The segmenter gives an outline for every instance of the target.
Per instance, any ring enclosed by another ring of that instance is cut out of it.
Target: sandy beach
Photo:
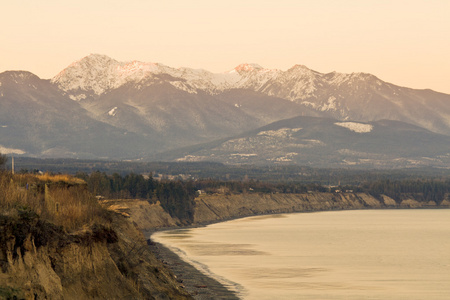
[[[151,250],[159,260],[163,262],[173,273],[176,277],[179,283],[192,295],[194,299],[203,300],[227,299],[228,300],[239,299],[234,292],[229,290],[216,280],[207,276],[188,263],[184,261],[177,255],[159,243],[154,242],[149,238],[148,243]]]

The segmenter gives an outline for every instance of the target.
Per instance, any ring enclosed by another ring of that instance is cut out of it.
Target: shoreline
[[[227,300],[236,300],[240,299],[236,292],[232,291],[213,278],[206,275],[189,263],[185,261],[177,254],[168,248],[161,244],[152,240],[150,236],[148,236],[148,245],[153,254],[172,272],[179,283],[194,299],[201,300],[212,300],[216,299]]]
[[[167,216],[163,218],[148,220],[142,231],[145,235],[152,250],[159,260],[164,262],[177,278],[179,283],[191,294],[194,299],[240,299],[236,291],[228,288],[223,284],[198,269],[180,257],[177,253],[151,239],[151,235],[156,232],[170,230],[196,228],[243,218],[277,214],[310,213],[329,211],[364,210],[417,209],[450,209],[450,203],[446,200],[440,205],[418,202],[412,199],[407,199],[399,204],[389,197],[385,197],[381,200],[365,194],[318,194],[296,195],[271,195],[267,196],[255,195],[251,197],[239,195],[225,198],[225,201],[216,201],[218,196],[202,197],[201,201],[197,201],[196,216],[193,223],[181,225]],[[135,211],[138,215],[141,209]],[[136,223],[142,220],[138,218]]]
[[[429,207],[423,208],[407,208],[383,207],[381,208],[345,209],[338,209],[295,212],[284,212],[256,214],[248,216],[238,216],[220,220],[215,220],[199,224],[195,224],[182,226],[173,226],[162,228],[158,228],[144,231],[150,249],[154,254],[174,275],[182,287],[196,300],[213,300],[217,299],[226,300],[230,300],[241,299],[236,292],[230,289],[212,277],[205,274],[188,262],[182,259],[178,254],[162,244],[153,240],[150,236],[156,232],[173,230],[205,227],[209,225],[219,223],[251,217],[275,215],[280,214],[319,213],[317,212],[336,211],[371,210],[394,210],[441,209],[450,209],[447,207],[435,208]]]
[[[426,216],[430,217],[431,215],[431,220],[435,220],[433,216],[448,216],[447,212],[439,209],[432,209],[434,210],[426,209],[416,209],[410,210],[412,209],[392,210],[381,210],[364,210],[369,214],[360,215],[358,212],[365,213],[363,209],[362,211],[349,210],[345,212],[346,216],[350,216],[349,220],[353,220],[353,216],[363,216],[359,220],[364,224],[366,219],[364,216],[369,216],[368,220],[370,220],[368,224],[378,224],[380,220],[385,220],[385,218],[379,218],[379,216],[384,216],[388,217],[389,216],[388,220],[394,220],[394,222],[387,222],[384,224],[389,224],[389,226],[380,227],[383,233],[387,228],[391,231],[390,229],[395,229],[392,224],[397,224],[399,220],[405,220],[402,217],[398,218],[398,216],[408,216],[413,218],[408,218],[408,220],[412,220],[412,222],[403,222],[405,227],[415,232],[417,228],[418,229],[422,229],[422,225],[420,228],[414,225],[417,220],[423,221],[422,218],[415,218],[415,216]],[[270,297],[274,299],[279,296],[272,296],[280,292],[277,287],[279,285],[272,284],[267,284],[271,287],[275,287],[276,288],[266,292],[263,288],[266,288],[265,279],[266,277],[271,276],[272,273],[267,271],[271,270],[270,267],[265,270],[264,264],[259,265],[259,258],[255,259],[251,259],[252,263],[250,265],[246,265],[238,264],[240,270],[237,270],[237,272],[241,272],[242,271],[246,273],[239,273],[240,274],[246,274],[247,276],[251,276],[247,274],[252,274],[252,279],[259,280],[259,274],[266,275],[261,278],[264,278],[263,281],[257,281],[259,285],[250,285],[251,281],[247,281],[248,278],[240,277],[234,277],[237,273],[225,273],[226,274],[235,274],[230,278],[237,278],[246,279],[240,283],[245,285],[246,287],[243,295],[241,289],[237,290],[239,296],[243,299],[245,299],[246,292],[248,296],[255,297],[256,294],[258,298],[259,297],[264,297],[265,294],[271,295]],[[187,231],[180,230],[180,232],[176,231],[172,234],[174,234],[173,238],[170,234],[163,235],[169,239],[167,240],[169,248],[176,253],[177,253],[184,259],[186,259],[185,256],[186,253],[191,253],[192,248],[190,245],[195,245],[195,249],[203,246],[203,243],[207,243],[207,241],[211,241],[210,239],[205,239],[205,235],[204,237],[203,234],[199,234],[203,237],[199,240],[191,240],[191,235],[197,236],[197,234]],[[196,255],[210,255],[207,253],[223,253],[220,246],[221,241],[220,234],[217,232],[210,233],[207,235],[211,237],[213,242],[218,243],[219,247],[216,246],[212,252],[206,251],[202,251],[202,254],[198,254],[194,250],[195,259],[194,263],[198,258],[198,261],[206,263],[199,257]],[[326,216],[319,217],[319,221],[318,225],[320,226],[324,223],[336,224],[333,222],[329,222],[326,220],[334,220],[339,217],[340,212],[324,212],[327,213],[331,213],[331,219]],[[230,261],[234,261],[234,259],[229,256],[226,259],[225,256],[222,258],[218,257],[214,258],[215,266],[223,267],[223,262]],[[304,220],[303,222],[298,224],[309,225],[311,220],[317,217],[310,216],[311,219],[305,219],[301,215],[307,215],[305,214],[299,214],[295,213],[294,215],[299,215],[299,218]],[[233,244],[233,238],[234,234],[230,233],[227,231],[225,243]],[[351,281],[343,282],[350,287],[358,287],[357,285],[353,286],[353,282],[359,278],[354,278],[353,277]],[[303,262],[306,263],[306,269],[299,268],[299,270],[305,270],[309,268],[314,269],[311,267],[317,267],[313,265],[308,265],[308,260],[303,260]],[[242,223],[238,223],[233,225],[233,229],[240,231]],[[289,277],[276,277],[278,281],[278,284],[284,283],[284,279]],[[365,295],[369,295],[372,289],[369,285],[367,289],[368,290],[361,292]],[[419,262],[423,261],[420,258],[428,259],[427,256],[422,255],[415,261]],[[160,239],[160,236],[157,236],[153,239],[166,243],[164,239]],[[389,232],[388,236],[396,237],[398,233]],[[274,262],[270,260],[268,265],[273,267],[273,272],[277,267],[274,265],[270,265]],[[284,266],[279,268],[282,270],[286,270],[288,267],[290,271],[290,266],[282,265]],[[272,228],[271,226],[274,225],[277,220],[269,222],[269,227]],[[299,277],[304,278],[304,273],[299,271]],[[374,266],[377,267],[377,264],[373,264],[374,260],[371,261],[372,265],[369,264],[368,267]],[[433,261],[439,262],[439,254],[433,257],[438,259]],[[174,247],[174,245],[178,245],[180,242],[179,247],[184,250],[178,251],[178,246]],[[243,242],[242,238],[239,238],[237,243],[241,243]],[[376,280],[377,282],[388,281],[381,278],[380,280]],[[333,288],[333,292],[339,293],[339,287],[335,291]],[[239,262],[241,263],[246,261],[245,257],[242,261],[240,259]],[[299,279],[301,282],[306,284],[307,281],[303,282],[304,279]],[[222,299],[217,297],[212,297],[209,299]],[[298,266],[303,266],[303,263],[297,263]],[[279,273],[285,276],[287,274],[283,272]],[[297,253],[292,257],[295,257],[295,255],[299,255],[300,258],[302,256]],[[188,248],[184,248],[184,245],[189,245]],[[339,238],[334,241],[339,243]],[[358,270],[358,266],[356,263],[356,270]],[[287,249],[287,246],[280,249]],[[279,236],[284,236],[280,232]],[[253,244],[253,240],[248,242]],[[321,259],[321,257],[319,254],[318,258]],[[446,222],[448,222],[448,218],[446,218]],[[397,232],[405,232],[401,230]],[[321,237],[318,241],[322,241]],[[260,250],[264,248],[256,248]],[[322,266],[318,266],[319,270]],[[263,270],[268,272],[260,272]],[[323,284],[327,284],[326,280]],[[264,282],[264,286],[260,285]],[[359,290],[359,288],[355,288],[355,290]],[[297,224],[294,221],[293,225]],[[354,228],[352,227],[344,227],[347,228]],[[361,238],[361,235],[356,236]],[[333,258],[333,255],[331,255],[330,258]],[[428,281],[433,282],[433,279]],[[412,272],[417,274],[419,272]],[[303,292],[299,290],[300,294]],[[370,262],[372,259],[367,260]],[[442,285],[443,281],[439,284]],[[373,228],[370,225],[369,228]],[[220,229],[224,229],[221,226]],[[285,229],[282,226],[281,229]],[[422,266],[419,263],[418,266]],[[443,271],[445,275],[445,270],[443,270]],[[275,275],[278,272],[274,272]],[[433,272],[429,273],[433,275]],[[290,272],[289,275],[293,275]],[[239,283],[239,280],[235,281]],[[224,286],[227,286],[226,282]],[[384,288],[380,288],[382,291]],[[439,238],[438,240],[437,239],[439,245]],[[216,252],[216,250],[219,251],[221,252]],[[403,226],[399,225],[401,228]],[[309,228],[308,226],[304,228]],[[185,240],[184,238],[189,238]],[[213,265],[211,263],[211,268]],[[340,278],[339,276],[335,278]],[[415,279],[411,281],[416,281]],[[426,254],[426,251],[423,253]],[[230,287],[233,289],[233,286]],[[435,225],[434,227],[433,229],[435,229]],[[294,250],[297,248],[293,248]],[[385,257],[384,255],[383,253],[383,257]],[[315,260],[312,264],[314,264]],[[390,288],[386,288],[388,290]],[[321,245],[320,243],[317,244]],[[219,234],[219,236],[216,235]],[[410,248],[413,249],[413,247]],[[409,265],[409,263],[406,264]],[[423,290],[426,291],[426,289]],[[440,223],[443,224],[445,223]],[[296,228],[299,226],[295,227]],[[305,226],[300,226],[303,227]],[[222,254],[225,255],[227,254]],[[395,261],[394,264],[395,266]],[[322,269],[325,270],[327,269]],[[373,285],[376,286],[378,285]]]
[[[151,237],[153,233],[180,229],[188,229],[205,227],[209,225],[231,221],[245,218],[261,216],[266,216],[282,214],[311,213],[322,212],[327,210],[319,210],[315,211],[289,212],[262,213],[244,216],[237,216],[219,220],[215,220],[194,224],[178,226],[171,226],[159,228],[154,228],[150,230],[144,230],[143,233],[147,240],[148,246],[157,259],[163,263],[173,274],[181,286],[196,300],[240,300],[236,292],[230,289],[212,277],[205,274],[188,262],[182,259],[178,254],[162,244],[153,240]],[[348,209],[337,209],[332,211],[343,211]],[[362,209],[353,209],[357,211]]]

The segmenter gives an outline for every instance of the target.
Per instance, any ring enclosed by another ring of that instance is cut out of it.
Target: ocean
[[[207,275],[216,279],[228,288],[237,292],[241,299],[417,299],[450,299],[450,210],[428,209],[424,210],[361,210],[267,215],[234,220],[198,228],[173,230],[154,233],[152,239],[166,246]]]

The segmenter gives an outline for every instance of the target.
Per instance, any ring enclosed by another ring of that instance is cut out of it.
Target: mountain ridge
[[[436,134],[444,134],[443,141],[450,135],[450,95],[427,90],[418,90],[396,86],[367,73],[321,73],[310,69],[303,65],[295,65],[287,70],[266,69],[256,64],[242,64],[225,73],[213,73],[203,69],[173,68],[159,63],[120,62],[105,55],[94,54],[74,62],[51,79],[41,79],[28,71],[9,71],[0,73],[0,147],[2,151],[31,156],[145,160],[159,153],[190,147],[198,148],[207,143],[238,136],[274,123],[300,116],[317,118],[317,128],[324,128],[329,119],[346,124],[342,129],[346,126],[356,126],[361,130],[383,120],[403,122],[408,129],[410,141],[394,137],[412,150],[415,146],[412,142],[415,138],[426,142],[425,135],[430,136],[433,143],[438,143]],[[271,146],[279,148],[274,156],[265,158],[266,163],[304,163],[310,165],[318,162],[303,160],[294,160],[285,155],[299,152],[288,150],[292,147],[315,148],[320,144],[320,131],[310,131],[311,138],[303,137],[303,141],[291,146],[289,138]],[[378,157],[393,160],[393,156],[379,154],[384,150],[378,146]],[[393,135],[384,130],[385,139],[394,144]],[[365,139],[365,143],[383,143],[383,137],[372,140]],[[440,161],[447,168],[447,163],[437,158],[430,164],[438,167]],[[334,149],[355,158],[355,152]],[[272,140],[266,135],[253,137],[257,140]],[[424,132],[411,126],[416,126],[429,130]],[[397,126],[392,121],[384,127]],[[355,142],[346,136],[346,141],[351,144]],[[333,132],[339,133],[337,128],[331,127]],[[302,130],[288,134],[302,134]],[[356,134],[352,139],[362,138]],[[430,151],[433,147],[423,146]],[[246,161],[253,161],[250,155]],[[419,157],[421,164],[426,161]],[[351,125],[352,121],[361,125]],[[311,159],[320,159],[313,155]],[[450,148],[444,143],[442,147]]]
[[[418,126],[408,124],[400,121],[384,120],[363,123],[355,122],[341,122],[335,119],[327,118],[301,116],[275,122],[253,130],[231,137],[163,153],[153,157],[158,160],[168,161],[191,162],[209,161],[230,164],[293,164],[318,167],[355,167],[378,168],[406,168],[422,166],[429,166],[450,168],[450,136],[436,134]]]
[[[293,102],[304,108],[308,108],[324,115],[342,120],[373,121],[384,118],[402,121],[418,125],[439,133],[450,135],[450,95],[428,90],[419,90],[402,87],[386,82],[371,74],[365,73],[321,73],[310,69],[303,65],[296,65],[285,71],[274,69],[267,69],[255,64],[242,64],[228,72],[220,73],[213,73],[202,69],[174,68],[160,64],[137,62],[120,62],[101,55],[90,55],[74,63],[54,77],[51,82],[67,93],[71,99],[81,101],[87,98],[95,98],[127,84],[133,84],[137,90],[156,84],[164,82],[190,94],[197,94],[201,92],[214,96],[236,89],[249,90]],[[93,60],[96,67],[87,68]],[[434,101],[434,99],[445,99],[442,101]]]

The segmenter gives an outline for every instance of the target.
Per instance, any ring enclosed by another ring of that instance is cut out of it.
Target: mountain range
[[[0,74],[0,152],[26,156],[125,159],[215,160],[230,163],[294,163],[312,165],[355,165],[386,166],[395,161],[398,166],[428,165],[450,167],[448,160],[450,141],[450,95],[428,90],[418,90],[387,83],[370,74],[362,73],[345,74],[334,72],[325,74],[311,70],[301,64],[284,71],[264,68],[256,64],[242,64],[227,72],[218,74],[203,70],[184,68],[173,68],[162,64],[137,62],[120,62],[104,55],[92,54],[73,63],[51,79],[41,79],[27,71],[8,71]],[[356,132],[344,126],[355,128],[373,128],[368,132]],[[252,140],[234,148],[230,145],[243,139]]]
[[[233,137],[162,153],[153,158],[153,160],[178,161],[183,162],[213,161],[229,164],[291,164],[327,168],[350,167],[379,168],[401,168],[430,166],[435,167],[450,167],[449,137],[444,135],[436,134],[417,126],[398,121],[384,120],[363,123],[357,122],[339,121],[334,119],[301,116],[272,123],[257,129]]]

